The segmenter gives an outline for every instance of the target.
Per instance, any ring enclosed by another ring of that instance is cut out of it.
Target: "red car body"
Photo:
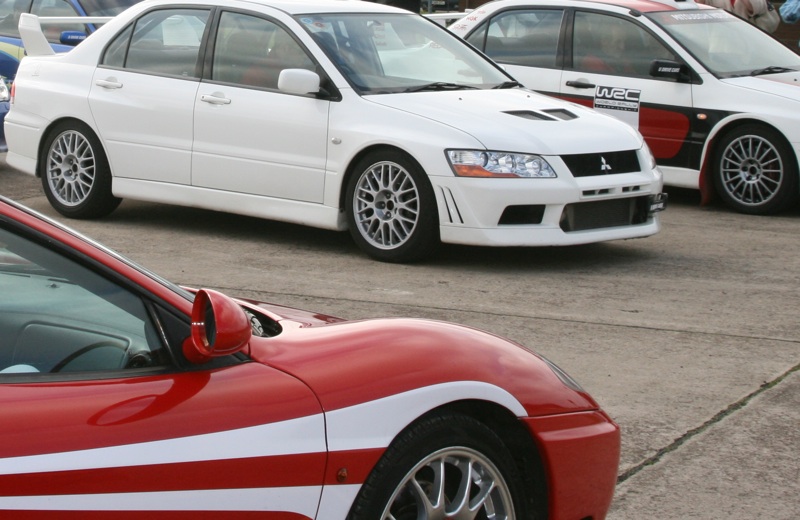
[[[271,519],[346,518],[362,486],[390,445],[409,425],[438,410],[455,409],[486,424],[505,440],[508,421],[528,435],[530,454],[514,453],[536,462],[535,472],[541,475],[548,519],[604,518],[612,500],[619,458],[619,428],[592,399],[555,366],[518,345],[488,333],[450,323],[405,319],[349,321],[270,304],[230,299],[212,291],[198,291],[195,298],[101,246],[22,207],[0,197],[0,230],[47,247],[115,282],[149,303],[165,309],[192,337],[164,340],[173,360],[167,367],[0,375],[0,515],[18,519],[192,518]],[[275,328],[265,337],[242,335],[243,310]],[[4,290],[0,268],[0,329],[13,321],[15,297]],[[11,341],[0,340],[0,363]],[[4,337],[20,337],[20,331],[0,330]],[[49,319],[26,320],[25,327]]]

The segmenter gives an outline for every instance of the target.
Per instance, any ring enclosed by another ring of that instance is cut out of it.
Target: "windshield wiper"
[[[505,89],[514,88],[522,86],[518,81],[506,81],[502,83],[492,88],[494,89]]]
[[[479,88],[474,86],[447,82],[434,82],[414,87],[410,87],[403,92],[409,93],[411,92],[430,91],[458,90],[473,89]]]
[[[770,66],[761,69],[757,69],[750,72],[749,76],[757,76],[767,74],[771,74],[796,71],[794,69],[781,66]]]

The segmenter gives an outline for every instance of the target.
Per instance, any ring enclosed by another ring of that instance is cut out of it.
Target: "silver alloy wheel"
[[[775,196],[780,188],[785,174],[784,166],[778,149],[769,141],[757,135],[748,135],[741,136],[730,142],[723,152],[720,164],[720,179],[725,190],[733,199],[746,206],[752,206],[764,204]]]
[[[90,194],[95,179],[96,171],[95,167],[96,163],[95,155],[91,145],[83,134],[74,130],[68,130],[57,136],[50,148],[47,158],[47,165],[46,169],[47,181],[53,196],[62,204],[66,206],[76,206],[84,202]]]
[[[384,161],[374,164],[362,174],[357,183],[353,205],[353,211],[360,234],[374,247],[385,250],[397,248],[405,243],[412,235],[418,223],[420,204],[418,188],[410,173],[396,162]]]
[[[381,516],[382,520],[472,520],[477,518],[496,520],[515,520],[514,508],[510,490],[498,469],[487,457],[474,450],[461,447],[441,449],[420,461],[403,479],[393,494]]]

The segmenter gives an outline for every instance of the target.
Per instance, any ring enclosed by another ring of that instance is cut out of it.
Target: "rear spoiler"
[[[423,16],[430,19],[443,26],[446,27],[455,22],[459,20],[472,11],[472,9],[468,9],[463,12],[449,12],[427,13],[423,13]]]
[[[79,17],[75,16],[67,17],[39,17],[36,15],[28,13],[21,13],[18,26],[23,45],[28,56],[41,56],[52,55],[56,53],[46,38],[42,29],[41,24],[56,23],[77,23],[86,24],[93,23],[95,24],[104,23],[112,19],[112,17]]]

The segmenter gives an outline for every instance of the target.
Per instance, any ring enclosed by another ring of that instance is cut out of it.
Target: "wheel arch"
[[[777,133],[789,149],[794,149],[782,130],[772,123],[748,114],[739,114],[720,122],[715,126],[706,142],[702,152],[700,176],[699,181],[703,204],[707,203],[714,199],[717,195],[711,175],[711,164],[718,151],[720,144],[725,136],[736,129],[749,124],[761,125]],[[796,169],[800,172],[800,160],[795,153],[794,160]]]
[[[104,143],[96,129],[90,124],[78,118],[72,117],[61,117],[50,122],[43,130],[38,145],[36,159],[35,176],[41,179],[41,159],[43,155],[44,149],[48,140],[47,138],[56,127],[65,123],[73,123],[83,126],[93,133],[94,136],[103,148],[103,152],[107,158],[108,154]],[[109,162],[109,169],[113,180],[113,170]]]
[[[530,510],[535,512],[535,518],[547,518],[548,504],[547,505],[548,490],[544,458],[534,438],[518,417],[507,408],[497,403],[483,400],[471,399],[446,403],[430,410],[413,421],[394,438],[400,438],[405,431],[412,428],[418,423],[430,417],[450,413],[454,413],[467,416],[482,423],[496,433],[506,447],[513,455],[518,469],[524,480],[523,484],[525,488],[533,491],[526,496]]]
[[[393,151],[401,153],[414,162],[421,171],[425,171],[418,159],[411,153],[407,150],[392,144],[380,143],[382,144],[374,144],[367,146],[351,157],[344,172],[340,185],[338,200],[339,210],[346,211],[346,188],[352,176],[357,174],[355,167],[364,157],[374,152],[387,151]]]

